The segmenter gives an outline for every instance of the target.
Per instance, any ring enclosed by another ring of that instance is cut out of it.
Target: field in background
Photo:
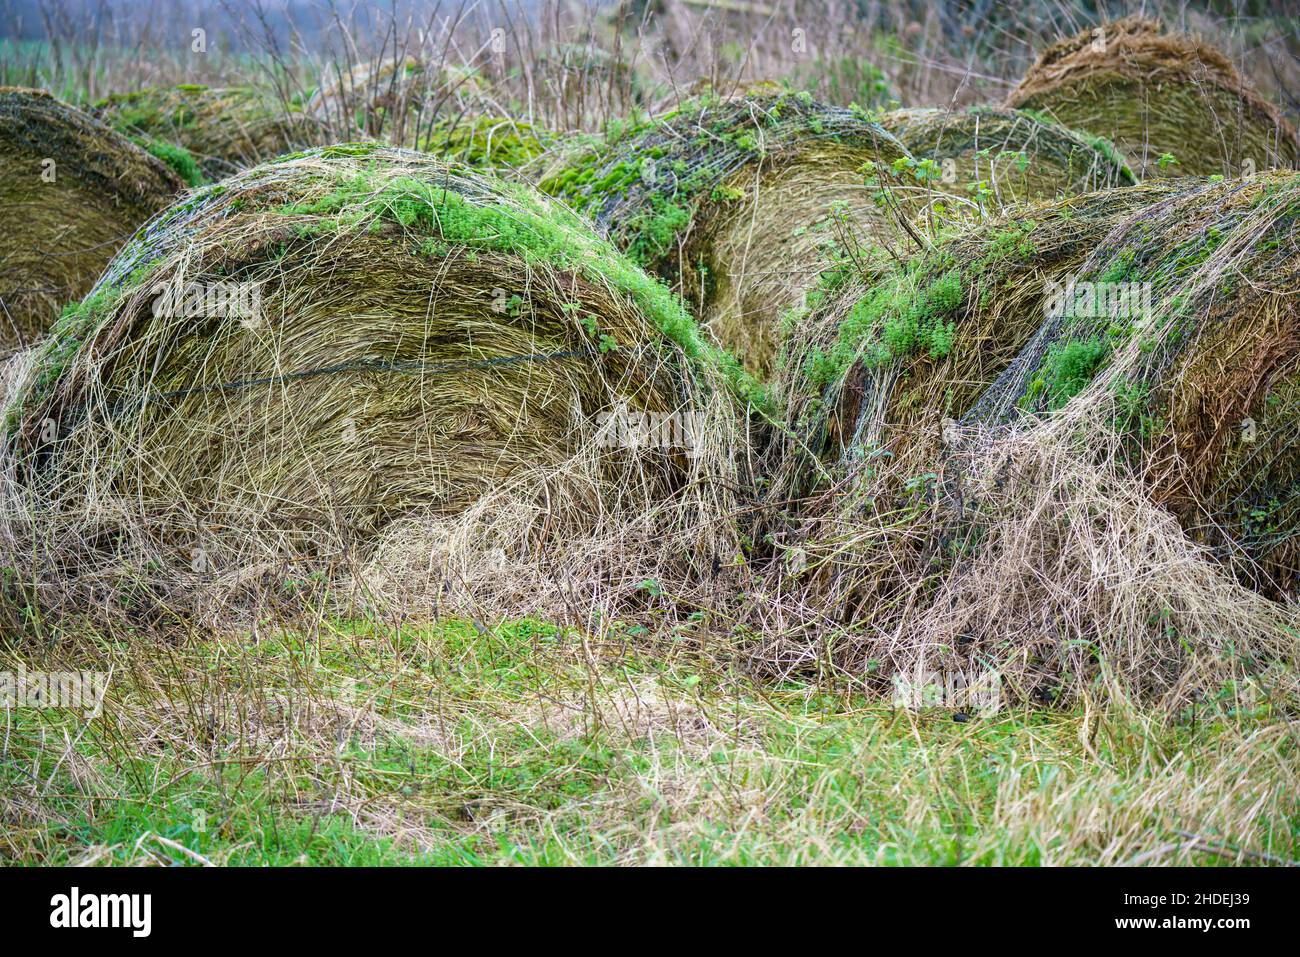
[[[357,82],[357,110],[367,112],[390,90],[388,78],[371,75],[370,66],[382,60],[414,58],[428,71],[444,67],[472,71],[501,92],[501,109],[526,120],[565,129],[597,130],[626,119],[628,105],[673,104],[706,82],[723,92],[747,82],[784,80],[834,103],[869,105],[894,98],[904,106],[967,105],[1000,101],[1046,45],[1104,20],[1133,12],[1161,19],[1169,29],[1197,34],[1227,53],[1241,72],[1293,119],[1300,115],[1300,20],[1287,5],[1264,2],[1188,4],[1165,0],[1134,5],[1040,0],[1011,5],[968,0],[939,4],[918,0],[786,0],[770,3],[729,0],[548,0],[522,4],[497,0],[407,0],[390,4],[242,4],[180,0],[49,0],[27,5],[3,0],[0,17],[10,28],[0,35],[0,85],[41,86],[76,104],[91,104],[113,93],[177,84],[254,85],[274,90],[286,107],[307,101],[319,88]],[[196,29],[203,32],[203,50],[196,50]]]

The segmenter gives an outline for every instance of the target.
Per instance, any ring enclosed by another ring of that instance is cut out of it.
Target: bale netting
[[[79,522],[86,548],[105,548],[117,564],[171,568],[200,549],[206,567],[248,570],[279,556],[316,563],[363,555],[380,529],[414,513],[452,517],[505,486],[534,505],[524,537],[536,547],[559,529],[614,524],[622,511],[651,509],[697,479],[705,487],[739,430],[733,415],[736,395],[752,394],[752,383],[731,359],[707,344],[672,294],[598,239],[573,213],[524,187],[512,187],[422,154],[374,146],[329,147],[258,167],[197,193],[161,216],[113,263],[93,293],[63,319],[34,358],[5,420],[18,477],[36,535]],[[663,430],[647,438],[637,426],[707,414],[727,423],[717,444]]]
[[[0,255],[0,356],[24,347],[46,331],[64,306],[86,294],[114,254],[133,232],[184,188],[167,166],[91,117],[41,91],[3,87],[0,91],[0,223],[6,239]]]
[[[1061,198],[1102,189],[1136,184],[1135,176],[1113,146],[1099,138],[1075,132],[1021,111],[977,107],[963,111],[932,109],[896,110],[879,116],[880,125],[899,139],[911,155],[911,172],[917,188],[945,201],[948,193],[973,206],[981,214],[1017,203]]]
[[[1233,181],[1166,180],[1029,208],[1025,215],[980,226],[903,265],[879,263],[824,290],[789,341],[811,345],[773,390],[789,408],[784,447],[774,447],[763,538],[781,559],[774,573],[798,618],[754,653],[784,673],[821,667],[831,646],[836,666],[888,694],[891,680],[918,681],[938,670],[997,677],[1005,696],[1042,705],[1072,701],[1106,687],[1181,709],[1246,681],[1297,707],[1297,476],[1300,472],[1300,420],[1295,402],[1300,374],[1300,174],[1277,171]]]
[[[1132,16],[1061,41],[1045,50],[1007,100],[1007,107],[1045,112],[1067,127],[1104,137],[1115,144],[1138,175],[1242,175],[1269,168],[1294,168],[1300,158],[1300,144],[1294,129],[1274,106],[1265,100],[1218,49],[1190,36],[1162,33],[1159,22]]]
[[[214,88],[194,83],[111,95],[94,107],[97,116],[173,166],[193,186],[205,180],[215,181],[287,152],[323,144],[330,138],[324,125],[295,106],[282,104],[271,95],[250,87]]]
[[[781,314],[800,302],[804,291],[815,279],[841,225],[851,222],[886,243],[899,244],[901,212],[891,204],[888,186],[867,186],[868,173],[877,168],[885,178],[905,151],[891,135],[861,112],[824,106],[805,94],[753,94],[725,100],[706,95],[659,120],[625,130],[541,185],[592,216],[619,248],[675,286],[709,332],[757,375],[769,371],[779,338]]]

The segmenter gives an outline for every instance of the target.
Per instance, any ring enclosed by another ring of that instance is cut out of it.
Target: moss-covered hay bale
[[[1113,146],[1097,137],[1077,133],[1022,111],[978,107],[963,111],[932,109],[894,110],[878,117],[883,128],[898,138],[911,154],[911,174],[921,189],[955,195],[984,211],[995,211],[1015,203],[1067,197],[1100,189],[1136,184],[1136,178]]]
[[[749,384],[734,362],[708,345],[671,293],[609,247],[571,212],[525,187],[512,187],[422,154],[374,146],[329,147],[261,166],[197,193],[165,214],[116,260],[94,292],[64,318],[35,358],[6,422],[31,494],[63,512],[91,503],[103,516],[109,503],[174,547],[211,535],[236,553],[273,544],[277,554],[312,555],[360,549],[381,526],[412,513],[454,516],[489,491],[513,482],[542,507],[538,521],[547,528],[577,514],[586,523],[610,522],[621,501],[642,508],[679,488],[709,457],[679,441],[631,447],[599,439],[604,413],[667,418],[745,392]]]
[[[1075,400],[1113,405],[1108,421],[1155,500],[1172,510],[1187,531],[1254,586],[1272,595],[1300,589],[1300,415],[1300,174],[1279,171],[1223,182],[1171,180],[1029,208],[1021,218],[998,220],[951,239],[926,256],[901,266],[882,264],[864,274],[838,273],[800,322],[779,388],[800,441],[776,457],[784,469],[775,480],[804,493],[820,469],[854,468],[865,459],[887,453],[903,475],[935,471],[958,432],[996,432],[1057,413]],[[820,463],[799,455],[804,447],[820,450]]]
[[[0,256],[0,355],[22,347],[49,328],[63,306],[80,298],[90,289],[116,251],[142,223],[168,203],[184,187],[180,180],[161,162],[93,118],[41,91],[0,87],[0,226],[6,238]]]
[[[541,184],[592,216],[620,248],[675,286],[708,330],[756,374],[768,371],[779,340],[781,314],[801,301],[804,290],[815,281],[838,221],[850,222],[880,237],[895,236],[895,222],[882,191],[866,185],[871,168],[888,171],[904,151],[891,135],[860,112],[824,106],[805,94],[751,94],[731,99],[703,96],[662,119],[622,131]]]
[[[175,167],[193,185],[198,185],[193,166],[207,180],[217,180],[282,154],[322,144],[328,137],[324,125],[293,106],[286,106],[267,93],[250,87],[217,88],[188,84],[111,95],[95,106],[96,115]]]
[[[1191,36],[1162,33],[1159,22],[1132,16],[1061,41],[1045,50],[1006,102],[1009,107],[1044,112],[1070,128],[1101,136],[1115,143],[1138,175],[1239,175],[1269,168],[1294,168],[1300,158],[1300,143],[1291,124],[1241,76],[1223,52]]]

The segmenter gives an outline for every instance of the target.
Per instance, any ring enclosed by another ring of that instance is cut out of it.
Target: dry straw
[[[644,96],[643,83],[635,64],[598,46],[590,39],[584,42],[558,44],[526,65],[523,78],[526,84],[526,114],[531,115],[539,111],[548,124],[559,130],[599,130],[610,118],[622,118],[634,113],[643,106]]]
[[[1274,167],[1295,168],[1300,152],[1296,131],[1273,105],[1264,100],[1221,51],[1191,36],[1162,33],[1160,23],[1136,16],[1104,24],[1047,48],[1007,100],[1008,107],[1046,112],[1068,127],[1105,137],[1115,143],[1140,177],[1163,174],[1235,176]]]
[[[569,211],[523,187],[509,187],[418,153],[349,145],[286,158],[202,190],[162,215],[113,263],[94,292],[63,320],[20,377],[6,423],[12,451],[7,549],[25,552],[35,580],[53,567],[77,569],[56,588],[65,600],[81,585],[110,607],[126,593],[185,595],[215,583],[229,592],[291,562],[325,574],[370,555],[376,534],[399,519],[452,520],[493,492],[501,514],[516,518],[514,562],[555,547],[564,534],[615,528],[621,515],[654,511],[710,477],[728,483],[738,428],[732,396],[753,388],[734,362],[708,345],[670,293],[612,250]],[[673,415],[696,422],[696,436],[659,427]]]
[[[0,257],[0,356],[30,343],[48,328],[64,305],[85,295],[114,254],[140,225],[165,205],[184,187],[169,167],[92,118],[41,91],[0,88],[0,225],[6,238]]]
[[[472,68],[412,54],[344,66],[335,65],[324,72],[321,83],[303,108],[308,115],[328,128],[336,141],[371,137],[402,147],[418,142],[438,121],[458,123],[486,114],[499,117],[507,115],[490,83]]]
[[[1300,270],[1294,230],[1300,214],[1300,178],[1276,173],[1226,182],[1171,181],[1038,206],[957,236],[917,262],[841,276],[819,296],[791,342],[810,345],[789,357],[776,393],[788,404],[789,432],[772,449],[773,501],[806,493],[817,475],[823,490],[801,520],[769,512],[787,618],[755,654],[783,672],[827,663],[885,689],[892,675],[937,670],[997,671],[1015,697],[1046,702],[1073,697],[1098,680],[1175,705],[1220,692],[1225,681],[1256,680],[1295,702],[1297,481],[1300,452],[1296,395]]]

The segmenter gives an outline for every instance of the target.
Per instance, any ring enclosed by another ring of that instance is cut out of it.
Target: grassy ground
[[[1084,705],[1074,711],[1010,710],[960,723],[944,710],[912,713],[810,685],[758,686],[668,648],[647,655],[609,635],[600,640],[527,620],[487,628],[451,620],[433,628],[397,629],[358,623],[322,623],[312,634],[278,633],[178,644],[79,640],[71,662],[57,640],[41,653],[0,651],[0,670],[79,667],[113,671],[103,713],[88,721],[81,712],[25,709],[0,714],[0,860],[22,863],[398,864],[605,863],[778,864],[815,863],[949,864],[1254,863],[1300,858],[1300,728],[1239,688],[1174,721],[1120,704]]]

